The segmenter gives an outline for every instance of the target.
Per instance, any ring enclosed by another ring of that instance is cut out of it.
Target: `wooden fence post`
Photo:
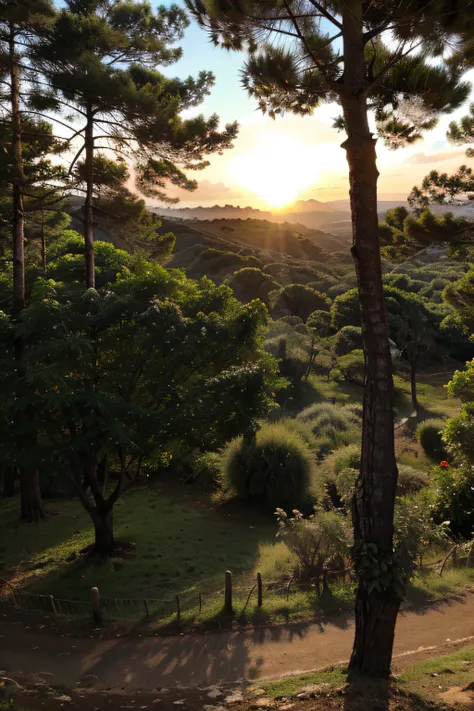
[[[144,600],[144,604],[145,612],[146,619],[149,619],[150,615],[149,609],[148,602],[145,598]]]
[[[179,624],[180,622],[181,617],[180,602],[180,598],[179,594],[176,595],[177,613],[177,620]]]
[[[228,569],[225,573],[225,588],[224,607],[226,611],[230,614],[232,613],[232,573]]]
[[[100,595],[98,587],[93,587],[91,591],[91,604],[93,619],[95,624],[100,625],[102,624],[102,616],[100,606]]]
[[[202,595],[200,591],[199,593],[199,610],[200,614],[202,610]]]
[[[263,603],[263,592],[262,577],[260,572],[257,572],[257,594],[258,608],[262,607]]]
[[[54,598],[53,595],[48,596],[50,597],[51,604],[54,615],[57,615],[57,611]]]

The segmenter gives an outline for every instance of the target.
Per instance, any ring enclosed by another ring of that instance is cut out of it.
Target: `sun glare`
[[[270,136],[259,135],[258,145],[251,152],[238,156],[231,161],[229,168],[231,178],[238,182],[240,186],[258,195],[269,207],[280,208],[298,198],[303,190],[318,182],[314,161],[309,159],[308,152],[304,145],[285,135]]]

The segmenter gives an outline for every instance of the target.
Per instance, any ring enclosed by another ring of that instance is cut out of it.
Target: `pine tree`
[[[86,260],[86,287],[94,287],[93,208],[94,176],[94,155],[104,150],[129,159],[133,165],[136,181],[142,193],[163,200],[168,200],[166,190],[169,184],[192,190],[198,185],[188,178],[182,169],[201,169],[207,165],[204,156],[230,146],[237,130],[236,124],[228,125],[222,132],[218,132],[218,116],[182,119],[179,112],[198,105],[209,92],[214,80],[209,72],[201,72],[196,80],[190,77],[183,81],[166,77],[154,67],[172,64],[181,56],[181,49],[172,46],[182,38],[187,21],[184,12],[176,6],[160,7],[154,13],[149,2],[114,2],[110,0],[68,0],[67,7],[60,12],[48,46],[38,53],[38,60],[55,89],[46,100],[43,95],[38,96],[37,109],[70,112],[81,124],[78,129],[72,128],[69,137],[79,146],[70,166],[71,173],[78,159],[84,154],[84,229]]]
[[[0,0],[0,52],[2,132],[6,144],[4,147],[10,159],[7,174],[3,176],[11,188],[11,219],[12,231],[13,283],[12,313],[17,322],[25,306],[25,192],[27,181],[23,152],[23,116],[28,99],[28,87],[34,79],[35,72],[31,64],[31,55],[50,25],[54,10],[50,0]],[[32,461],[28,466],[20,467],[21,505],[21,516],[29,521],[38,520],[44,516],[39,485],[39,473]],[[15,415],[15,437],[19,449],[29,449],[35,441],[35,429],[28,412],[19,409]],[[14,343],[15,362],[20,377],[24,376],[27,367],[25,341],[18,333]],[[18,392],[19,403],[24,393]]]
[[[450,0],[379,0],[285,0],[243,3],[231,0],[187,0],[187,5],[200,24],[207,29],[213,42],[234,50],[248,49],[250,56],[243,69],[243,86],[256,98],[262,111],[273,117],[286,111],[307,116],[323,101],[337,101],[343,111],[335,125],[346,132],[345,148],[348,161],[353,232],[352,252],[356,265],[366,364],[361,468],[354,498],[353,515],[355,538],[354,556],[359,582],[356,604],[356,633],[350,668],[387,677],[390,667],[395,625],[401,598],[401,579],[393,555],[393,515],[397,476],[394,448],[391,363],[387,317],[384,304],[378,234],[376,140],[369,125],[369,111],[373,110],[379,135],[392,148],[416,141],[424,130],[434,127],[438,113],[448,113],[465,101],[470,87],[461,81],[462,72],[474,59],[468,42],[472,36],[474,20],[469,4],[454,8]],[[447,42],[456,49],[451,55],[443,53]]]

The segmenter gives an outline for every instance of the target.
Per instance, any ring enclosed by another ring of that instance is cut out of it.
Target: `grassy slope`
[[[133,598],[158,598],[169,601],[174,610],[174,594],[183,593],[183,609],[197,604],[197,592],[203,592],[203,617],[214,617],[220,610],[225,569],[233,570],[237,613],[241,612],[257,571],[261,571],[265,584],[291,572],[292,559],[284,543],[275,539],[276,523],[250,510],[235,506],[214,507],[205,497],[197,497],[191,488],[180,487],[173,491],[140,489],[129,493],[116,505],[115,526],[117,540],[132,540],[136,545],[136,556],[99,564],[76,559],[81,550],[92,542],[92,527],[87,515],[76,501],[64,500],[48,503],[47,509],[55,514],[37,526],[17,523],[17,500],[0,500],[0,557],[5,577],[13,577],[27,589],[70,599],[87,599],[92,585],[98,585],[103,596]],[[291,589],[288,602],[281,585],[266,592],[263,610],[257,611],[253,595],[245,615],[245,621],[257,622],[305,619],[318,612],[337,610],[351,604],[353,592],[351,584],[341,582],[325,600],[318,600],[314,593]],[[361,402],[362,387],[350,384],[338,384],[317,376],[311,376],[298,399],[287,404],[288,415],[316,401]],[[473,580],[474,574],[466,570],[447,570],[442,578],[431,572],[417,578],[409,592],[412,602],[421,603],[428,597],[442,597]],[[443,384],[422,384],[420,388],[420,401],[429,412],[453,414],[459,404],[447,400]],[[428,472],[431,464],[410,439],[400,450],[400,459]],[[408,384],[397,379],[399,417],[409,411]]]

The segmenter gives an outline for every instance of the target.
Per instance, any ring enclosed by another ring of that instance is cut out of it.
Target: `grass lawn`
[[[448,655],[431,658],[414,664],[404,669],[396,678],[396,682],[402,691],[431,702],[442,702],[450,704],[450,690],[460,690],[467,685],[473,682],[474,674],[474,647],[466,647],[458,651]],[[346,683],[347,679],[347,667],[340,665],[299,675],[289,676],[262,684],[267,695],[271,697],[291,697],[315,686],[324,688],[329,691]],[[366,679],[365,684],[376,683]],[[355,685],[360,680],[355,679]],[[464,703],[470,700],[464,698]],[[463,708],[472,708],[471,705]]]
[[[292,574],[293,559],[285,544],[275,537],[277,527],[275,521],[241,505],[233,504],[217,507],[206,496],[198,496],[192,487],[162,485],[153,489],[141,488],[127,493],[116,505],[114,512],[116,540],[133,542],[135,550],[131,555],[102,562],[86,561],[80,552],[93,541],[92,523],[78,501],[65,499],[46,503],[49,518],[37,525],[19,523],[18,518],[18,500],[12,499],[0,500],[0,575],[13,581],[23,589],[65,599],[88,600],[92,586],[98,586],[103,598],[152,599],[154,614],[169,622],[176,613],[176,594],[180,593],[180,604],[184,622],[219,618],[223,603],[224,573],[229,569],[233,572],[234,608],[237,617],[245,623],[281,622],[306,620],[315,615],[346,609],[352,605],[354,591],[352,582],[340,582],[334,585],[329,595],[320,600],[312,589],[303,591],[293,584],[288,591],[282,579]],[[290,415],[315,402],[329,401],[343,403],[361,402],[362,387],[349,383],[335,383],[322,376],[312,375],[304,384],[298,397],[290,398],[284,409]],[[416,577],[409,589],[409,599],[418,605],[431,598],[441,598],[474,581],[473,569],[447,569],[441,579],[434,571]],[[444,384],[450,377],[447,373],[436,376],[420,376],[419,397],[421,403],[430,413],[448,416],[455,414],[459,403],[447,399]],[[397,445],[399,460],[428,472],[432,465],[408,433]],[[398,417],[410,413],[409,382],[396,377]],[[262,573],[265,588],[263,608],[257,609],[255,591],[245,607],[249,592],[254,584],[257,571]],[[142,603],[132,617],[143,616]]]
[[[292,571],[292,558],[284,543],[275,538],[276,524],[252,511],[234,506],[214,507],[205,499],[196,498],[192,491],[182,487],[176,494],[142,488],[128,493],[116,506],[115,519],[116,539],[135,542],[135,555],[101,562],[83,560],[78,554],[93,540],[93,532],[89,518],[78,502],[70,500],[48,502],[49,518],[38,524],[18,524],[18,500],[3,501],[0,505],[0,529],[2,574],[26,590],[53,595],[58,598],[88,600],[92,586],[98,586],[104,598],[144,598],[155,600],[150,611],[164,623],[173,621],[176,611],[175,595],[179,592],[183,624],[189,624],[216,619],[222,622],[224,571],[230,569],[233,573],[235,615],[241,622],[249,624],[306,620],[318,615],[346,609],[352,605],[354,591],[353,582],[340,582],[332,588],[331,594],[320,599],[313,590],[302,590],[293,585],[288,592],[281,578]],[[430,598],[442,598],[474,581],[474,571],[464,569],[446,570],[442,578],[431,572],[415,579],[410,589],[410,599],[419,605]],[[261,571],[265,586],[263,608],[257,608],[255,590],[244,612],[245,604],[257,571]],[[135,611],[113,609],[113,615],[143,617],[143,605]],[[199,592],[203,609],[199,613]]]

